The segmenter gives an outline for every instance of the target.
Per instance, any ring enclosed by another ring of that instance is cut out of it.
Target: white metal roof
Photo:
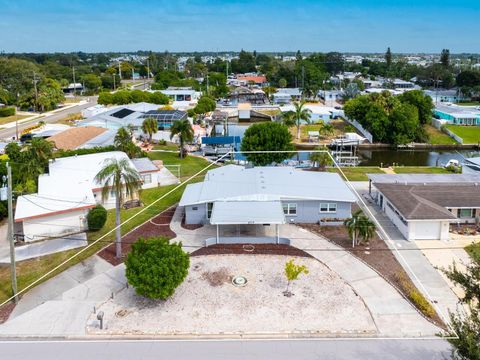
[[[231,224],[282,224],[286,223],[281,201],[236,201],[226,202],[219,201],[214,202],[210,223],[214,225]]]
[[[234,164],[208,171],[204,182],[188,185],[180,202],[180,206],[190,205],[218,201],[273,201],[293,199],[302,200],[319,200],[349,202],[356,202],[355,196],[337,173],[331,173],[296,170],[291,167],[265,167],[245,168]]]

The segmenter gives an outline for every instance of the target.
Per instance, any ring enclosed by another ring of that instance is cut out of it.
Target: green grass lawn
[[[462,138],[464,144],[476,144],[480,143],[480,126],[470,126],[450,125],[446,125],[447,129],[451,131],[455,134]]]
[[[13,116],[1,117],[0,118],[0,125],[1,125],[16,121],[17,120],[19,121],[28,117],[30,116],[26,115],[11,115]]]
[[[480,263],[480,243],[475,243],[477,244],[472,244],[466,247],[465,248],[465,249],[470,256],[477,262]]]
[[[457,144],[457,141],[441,131],[430,125],[425,125],[425,130],[428,135],[430,144],[438,145],[453,144]]]
[[[209,164],[209,162],[202,158],[196,157],[190,155],[183,159],[179,159],[178,153],[168,152],[148,152],[148,157],[153,160],[162,160],[165,165],[180,165],[180,175],[183,180],[194,174]]]
[[[413,167],[415,166],[408,167],[410,166],[406,166],[404,167],[395,167],[394,169],[395,173],[400,174],[410,174],[408,173],[415,174],[444,174],[453,173],[441,167],[432,167],[424,166],[426,167],[421,166]]]
[[[21,290],[37,279],[42,275],[60,264],[68,258],[78,252],[81,249],[75,249],[46,256],[36,259],[31,259],[17,263],[17,273],[18,289]],[[122,234],[126,233],[179,201],[184,189],[184,185],[130,221],[122,226]],[[208,162],[203,159],[190,156],[182,160],[178,158],[176,154],[164,153],[152,153],[153,157],[162,159],[167,164],[182,164],[182,177],[186,177],[192,175],[207,166]],[[91,256],[114,240],[114,233],[112,233],[74,259],[50,276],[51,277],[59,273]],[[140,197],[145,206],[153,203],[154,201],[177,186],[175,184],[170,186],[141,190]],[[10,281],[10,272],[8,266],[0,267],[0,302],[2,302],[11,296]],[[104,227],[100,231],[88,233],[88,241],[91,243],[103,236],[110,230],[114,228],[115,218],[115,212],[112,208],[108,213],[107,221]],[[124,221],[144,209],[143,208],[135,208],[121,211],[121,220]],[[192,180],[191,182],[201,181],[204,174]]]
[[[378,167],[365,167],[359,166],[357,167],[342,167],[341,169],[349,181],[368,181],[367,173],[381,174],[385,173]],[[327,171],[332,172],[339,172],[338,168],[328,168]]]
[[[163,150],[174,151],[178,151],[178,145],[173,143],[168,143],[165,145],[159,145],[157,144],[153,146],[153,149],[156,150]]]
[[[457,105],[462,106],[476,106],[480,105],[480,101],[463,101],[458,103],[457,104]]]

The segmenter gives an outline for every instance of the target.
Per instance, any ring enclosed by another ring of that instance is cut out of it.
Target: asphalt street
[[[344,339],[286,340],[214,340],[192,341],[167,340],[161,341],[143,340],[70,341],[0,342],[1,360],[25,360],[29,359],[42,360],[64,359],[73,360],[95,359],[110,360],[135,360],[162,359],[181,360],[185,359],[210,360],[270,359],[275,360],[314,360],[324,359],[347,360],[356,359],[381,360],[450,359],[450,347],[446,341],[439,339]]]

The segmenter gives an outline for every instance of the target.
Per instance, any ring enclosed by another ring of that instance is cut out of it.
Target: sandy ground
[[[291,257],[276,255],[211,255],[192,257],[190,272],[186,280],[177,290],[174,296],[166,301],[153,301],[137,296],[132,288],[125,289],[98,309],[104,312],[106,329],[100,330],[94,314],[90,317],[86,333],[151,335],[188,334],[206,335],[213,334],[267,334],[278,333],[319,334],[376,334],[376,328],[369,312],[362,300],[355,293],[350,286],[317,259],[295,257],[295,263],[307,265],[309,271],[309,275],[302,275],[292,286],[293,297],[287,297],[283,295],[286,285],[284,274],[284,265]],[[232,276],[244,275],[249,282],[243,287],[235,287],[231,282]]]

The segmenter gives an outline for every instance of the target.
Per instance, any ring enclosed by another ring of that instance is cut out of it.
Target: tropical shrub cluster
[[[15,107],[3,107],[1,108],[0,109],[0,117],[6,117],[15,115],[16,111]]]
[[[162,105],[169,103],[169,99],[167,95],[157,91],[156,92],[152,92],[137,90],[120,90],[114,93],[106,92],[100,92],[98,99],[98,103],[104,105],[120,105],[134,103],[145,102]]]
[[[87,219],[88,229],[92,231],[96,231],[101,229],[105,224],[107,219],[107,211],[102,205],[98,204],[96,207],[90,210],[87,216]]]

